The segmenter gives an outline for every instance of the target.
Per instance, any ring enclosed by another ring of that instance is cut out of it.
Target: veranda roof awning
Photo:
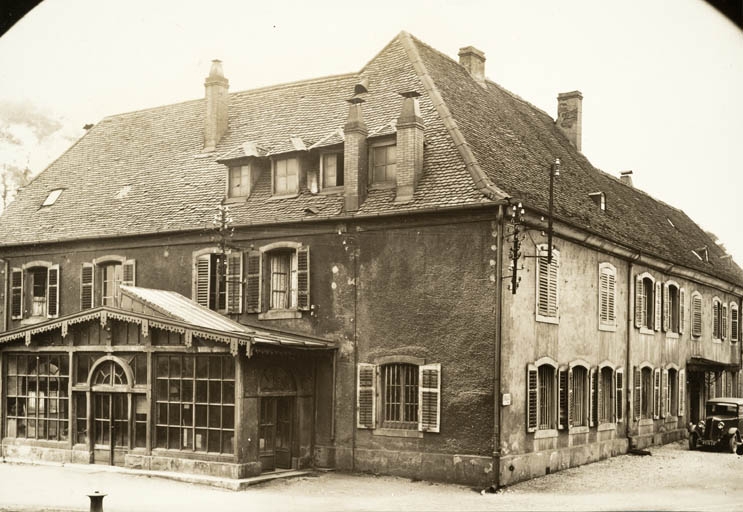
[[[740,363],[728,363],[716,361],[696,356],[692,356],[687,361],[687,371],[716,371],[731,370],[736,371],[740,369]]]

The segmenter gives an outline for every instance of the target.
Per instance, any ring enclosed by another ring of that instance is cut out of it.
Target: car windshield
[[[717,415],[722,416],[737,416],[737,404],[715,403],[707,403],[707,416],[713,416]]]

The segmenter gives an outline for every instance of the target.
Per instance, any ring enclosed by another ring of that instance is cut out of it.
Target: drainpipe
[[[3,330],[6,331],[9,329],[9,319],[8,310],[9,304],[8,299],[9,283],[8,270],[9,268],[7,259],[0,258],[3,263],[4,277],[4,284],[3,307],[3,315],[4,321]]]
[[[630,416],[629,411],[634,398],[634,385],[633,374],[631,364],[631,341],[633,329],[633,311],[634,309],[632,288],[634,263],[640,256],[638,252],[638,255],[632,259],[628,260],[627,291],[627,321],[625,378],[624,381],[625,389],[633,391],[631,396],[626,390],[624,394],[625,406],[625,434],[627,439],[631,444],[631,428],[630,424],[633,416]]]
[[[494,402],[493,447],[493,462],[494,484],[496,488],[500,488],[501,478],[500,474],[501,440],[501,434],[500,430],[502,417],[501,394],[502,356],[501,352],[502,340],[502,280],[503,256],[503,232],[504,206],[499,204],[496,221],[496,236],[495,240],[496,254],[495,277],[495,332],[493,366],[493,398]]]

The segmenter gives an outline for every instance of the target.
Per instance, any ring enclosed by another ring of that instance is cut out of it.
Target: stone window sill
[[[277,195],[274,195],[267,199],[267,201],[275,201],[294,198],[298,197],[299,193],[295,192],[293,193]]]
[[[666,338],[669,339],[679,339],[680,337],[680,335],[678,333],[669,331],[670,332],[666,332]]]
[[[602,423],[598,425],[597,430],[598,432],[604,431],[615,430],[616,428],[616,423]]]
[[[654,420],[651,418],[643,418],[638,420],[638,426],[645,426],[654,425]]]
[[[376,436],[390,437],[413,438],[423,438],[423,433],[417,430],[407,429],[378,428],[373,430],[373,435]]]
[[[247,202],[248,196],[242,196],[236,197],[238,196],[234,197],[229,197],[225,198],[224,203],[227,204],[238,204]]]
[[[536,315],[536,321],[538,322],[554,324],[559,324],[559,317],[548,317],[537,314]]]
[[[556,429],[546,429],[544,430],[538,430],[535,432],[534,439],[557,438],[558,436],[558,430]]]
[[[655,335],[655,331],[654,330],[643,326],[644,327],[640,327],[640,334],[651,335]]]
[[[338,195],[342,194],[346,191],[345,190],[344,186],[338,186],[334,187],[324,187],[320,192],[321,195]]]
[[[45,316],[34,316],[36,317],[31,317],[21,320],[20,324],[23,325],[32,325],[44,322],[48,320],[49,319]]]
[[[294,310],[271,310],[259,314],[258,317],[259,320],[268,320],[291,319],[298,319],[302,317],[301,312]]]
[[[601,332],[602,331],[616,332],[617,328],[617,326],[615,325],[601,324],[600,323],[598,328]]]
[[[585,434],[589,433],[589,427],[584,425],[582,426],[578,426],[570,427],[569,429],[569,433],[570,435],[579,434]]]

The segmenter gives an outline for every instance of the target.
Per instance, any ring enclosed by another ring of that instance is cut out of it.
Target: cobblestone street
[[[743,510],[743,460],[738,456],[720,452],[689,452],[684,443],[676,443],[651,450],[652,456],[622,456],[553,474],[516,485],[495,494],[483,494],[467,487],[406,480],[401,478],[326,473],[289,480],[277,480],[239,492],[227,491],[199,485],[191,485],[159,478],[111,472],[98,466],[43,466],[0,464],[0,511],[29,510],[88,510],[87,493],[97,490],[107,494],[103,504],[106,512],[177,510],[181,512],[211,510],[229,511],[262,510],[516,510]]]

